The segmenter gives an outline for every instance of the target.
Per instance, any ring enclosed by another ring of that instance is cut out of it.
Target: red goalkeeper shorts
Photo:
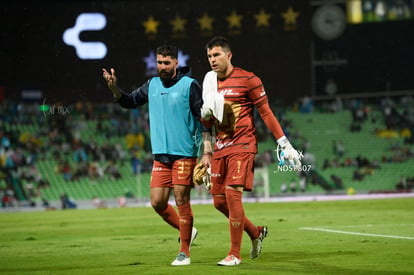
[[[181,185],[187,185],[194,186],[192,179],[193,170],[196,164],[197,160],[196,158],[179,159],[172,163],[162,163],[158,161],[154,161],[153,164],[151,179],[150,187],[167,187],[172,188],[174,184]]]
[[[216,159],[212,158],[211,171],[211,176],[212,188],[209,192],[214,195],[221,194],[225,194],[225,186],[229,185],[230,186],[236,185],[239,186],[243,186],[245,191],[252,191],[253,187],[254,177],[254,173],[255,153],[238,153]]]

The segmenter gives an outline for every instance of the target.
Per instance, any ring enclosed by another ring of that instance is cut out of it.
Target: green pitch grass
[[[246,233],[243,237],[242,253],[243,263],[236,267],[218,267],[215,263],[225,257],[229,247],[229,237],[227,223],[224,217],[215,210],[212,205],[194,205],[195,225],[200,231],[191,250],[191,265],[180,267],[169,266],[178,252],[178,233],[162,221],[151,208],[124,208],[81,210],[63,210],[39,212],[0,213],[0,274],[211,274],[407,274],[414,274],[414,198],[386,199],[344,201],[276,203],[245,203],[245,212],[256,225],[268,225],[270,233],[263,243],[263,252],[257,260],[249,260],[250,241]]]

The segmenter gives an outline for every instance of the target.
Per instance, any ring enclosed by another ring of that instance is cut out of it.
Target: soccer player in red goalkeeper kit
[[[210,147],[205,145],[202,162],[206,166],[210,166],[211,187],[210,192],[213,198],[215,208],[228,217],[229,223],[231,245],[227,256],[216,264],[223,266],[235,266],[240,264],[242,260],[240,254],[243,232],[245,230],[252,242],[252,247],[250,253],[250,258],[254,259],[261,253],[262,243],[268,232],[268,228],[264,226],[255,226],[245,215],[242,200],[243,191],[252,191],[254,176],[254,164],[257,151],[257,142],[255,134],[254,107],[256,107],[261,117],[283,150],[286,159],[291,161],[292,165],[300,166],[300,155],[291,145],[284,133],[277,119],[270,108],[265,90],[260,78],[253,73],[233,66],[231,61],[232,53],[229,41],[223,37],[215,37],[206,44],[208,60],[212,70],[206,74],[203,83],[203,98],[204,102],[201,112],[203,123],[206,127],[213,127],[214,139],[215,139],[213,152],[207,151]],[[222,96],[221,104],[217,94]]]

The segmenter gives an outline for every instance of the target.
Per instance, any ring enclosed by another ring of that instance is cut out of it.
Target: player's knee
[[[160,212],[161,212],[166,209],[168,205],[167,202],[155,200],[151,200],[151,205],[155,211]]]
[[[190,198],[185,196],[177,196],[175,200],[176,201],[176,205],[179,206],[187,204],[190,202]]]
[[[213,195],[213,203],[215,208],[226,215],[228,215],[228,209],[226,200],[225,196],[219,196],[215,195],[214,197]]]
[[[222,203],[224,202],[217,200],[215,197],[213,200],[214,207],[217,209],[218,209],[222,208],[224,204]]]

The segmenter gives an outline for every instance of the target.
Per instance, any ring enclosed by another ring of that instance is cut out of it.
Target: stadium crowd
[[[23,201],[31,205],[45,201],[41,194],[42,189],[48,187],[52,183],[39,172],[36,163],[40,160],[50,160],[56,163],[55,172],[60,174],[68,182],[86,178],[97,181],[105,177],[116,180],[122,177],[119,167],[130,163],[132,174],[149,171],[152,161],[146,141],[148,134],[147,120],[145,115],[141,116],[138,111],[124,112],[117,110],[110,104],[96,105],[79,102],[71,106],[65,106],[66,113],[46,113],[40,109],[39,103],[18,103],[5,100],[0,106],[0,195],[2,206],[14,206]],[[84,133],[93,132],[99,133],[99,137],[84,138]],[[95,125],[96,129],[90,129],[91,125]],[[95,121],[90,125],[87,121]],[[99,138],[102,142],[98,143]]]
[[[1,205],[4,207],[16,205],[22,200],[30,204],[47,204],[47,200],[42,197],[42,189],[54,184],[39,172],[36,163],[40,160],[51,160],[56,163],[55,172],[60,174],[68,183],[84,178],[97,181],[105,177],[115,180],[123,177],[119,168],[129,164],[131,173],[149,172],[152,166],[152,158],[149,140],[149,129],[148,114],[145,108],[125,111],[111,103],[105,104],[94,104],[81,101],[69,106],[65,106],[66,113],[50,112],[46,113],[40,109],[40,103],[21,103],[4,100],[0,105],[0,191]],[[346,149],[341,140],[333,141],[332,146],[333,150],[332,158],[321,161],[320,170],[332,167],[356,167],[354,179],[359,180],[368,175],[372,169],[380,169],[382,163],[402,162],[413,157],[414,132],[414,102],[412,97],[407,96],[396,99],[386,98],[374,101],[354,100],[336,100],[313,103],[310,99],[299,101],[287,107],[277,103],[272,107],[288,135],[292,135],[296,147],[311,155],[309,140],[300,133],[285,116],[287,109],[304,113],[319,112],[328,114],[348,109],[352,115],[352,122],[348,131],[358,131],[368,121],[383,121],[383,127],[376,129],[375,134],[379,137],[404,137],[404,144],[391,147],[392,155],[385,155],[379,160],[372,160],[362,154],[355,158],[343,157]],[[266,151],[257,156],[257,166],[275,164],[275,156],[271,149]],[[265,142],[271,136],[263,122],[257,117],[257,134],[259,142]],[[99,136],[85,137],[88,132],[99,133]],[[399,186],[412,186],[404,183],[395,183]],[[89,129],[93,124],[96,129]]]

